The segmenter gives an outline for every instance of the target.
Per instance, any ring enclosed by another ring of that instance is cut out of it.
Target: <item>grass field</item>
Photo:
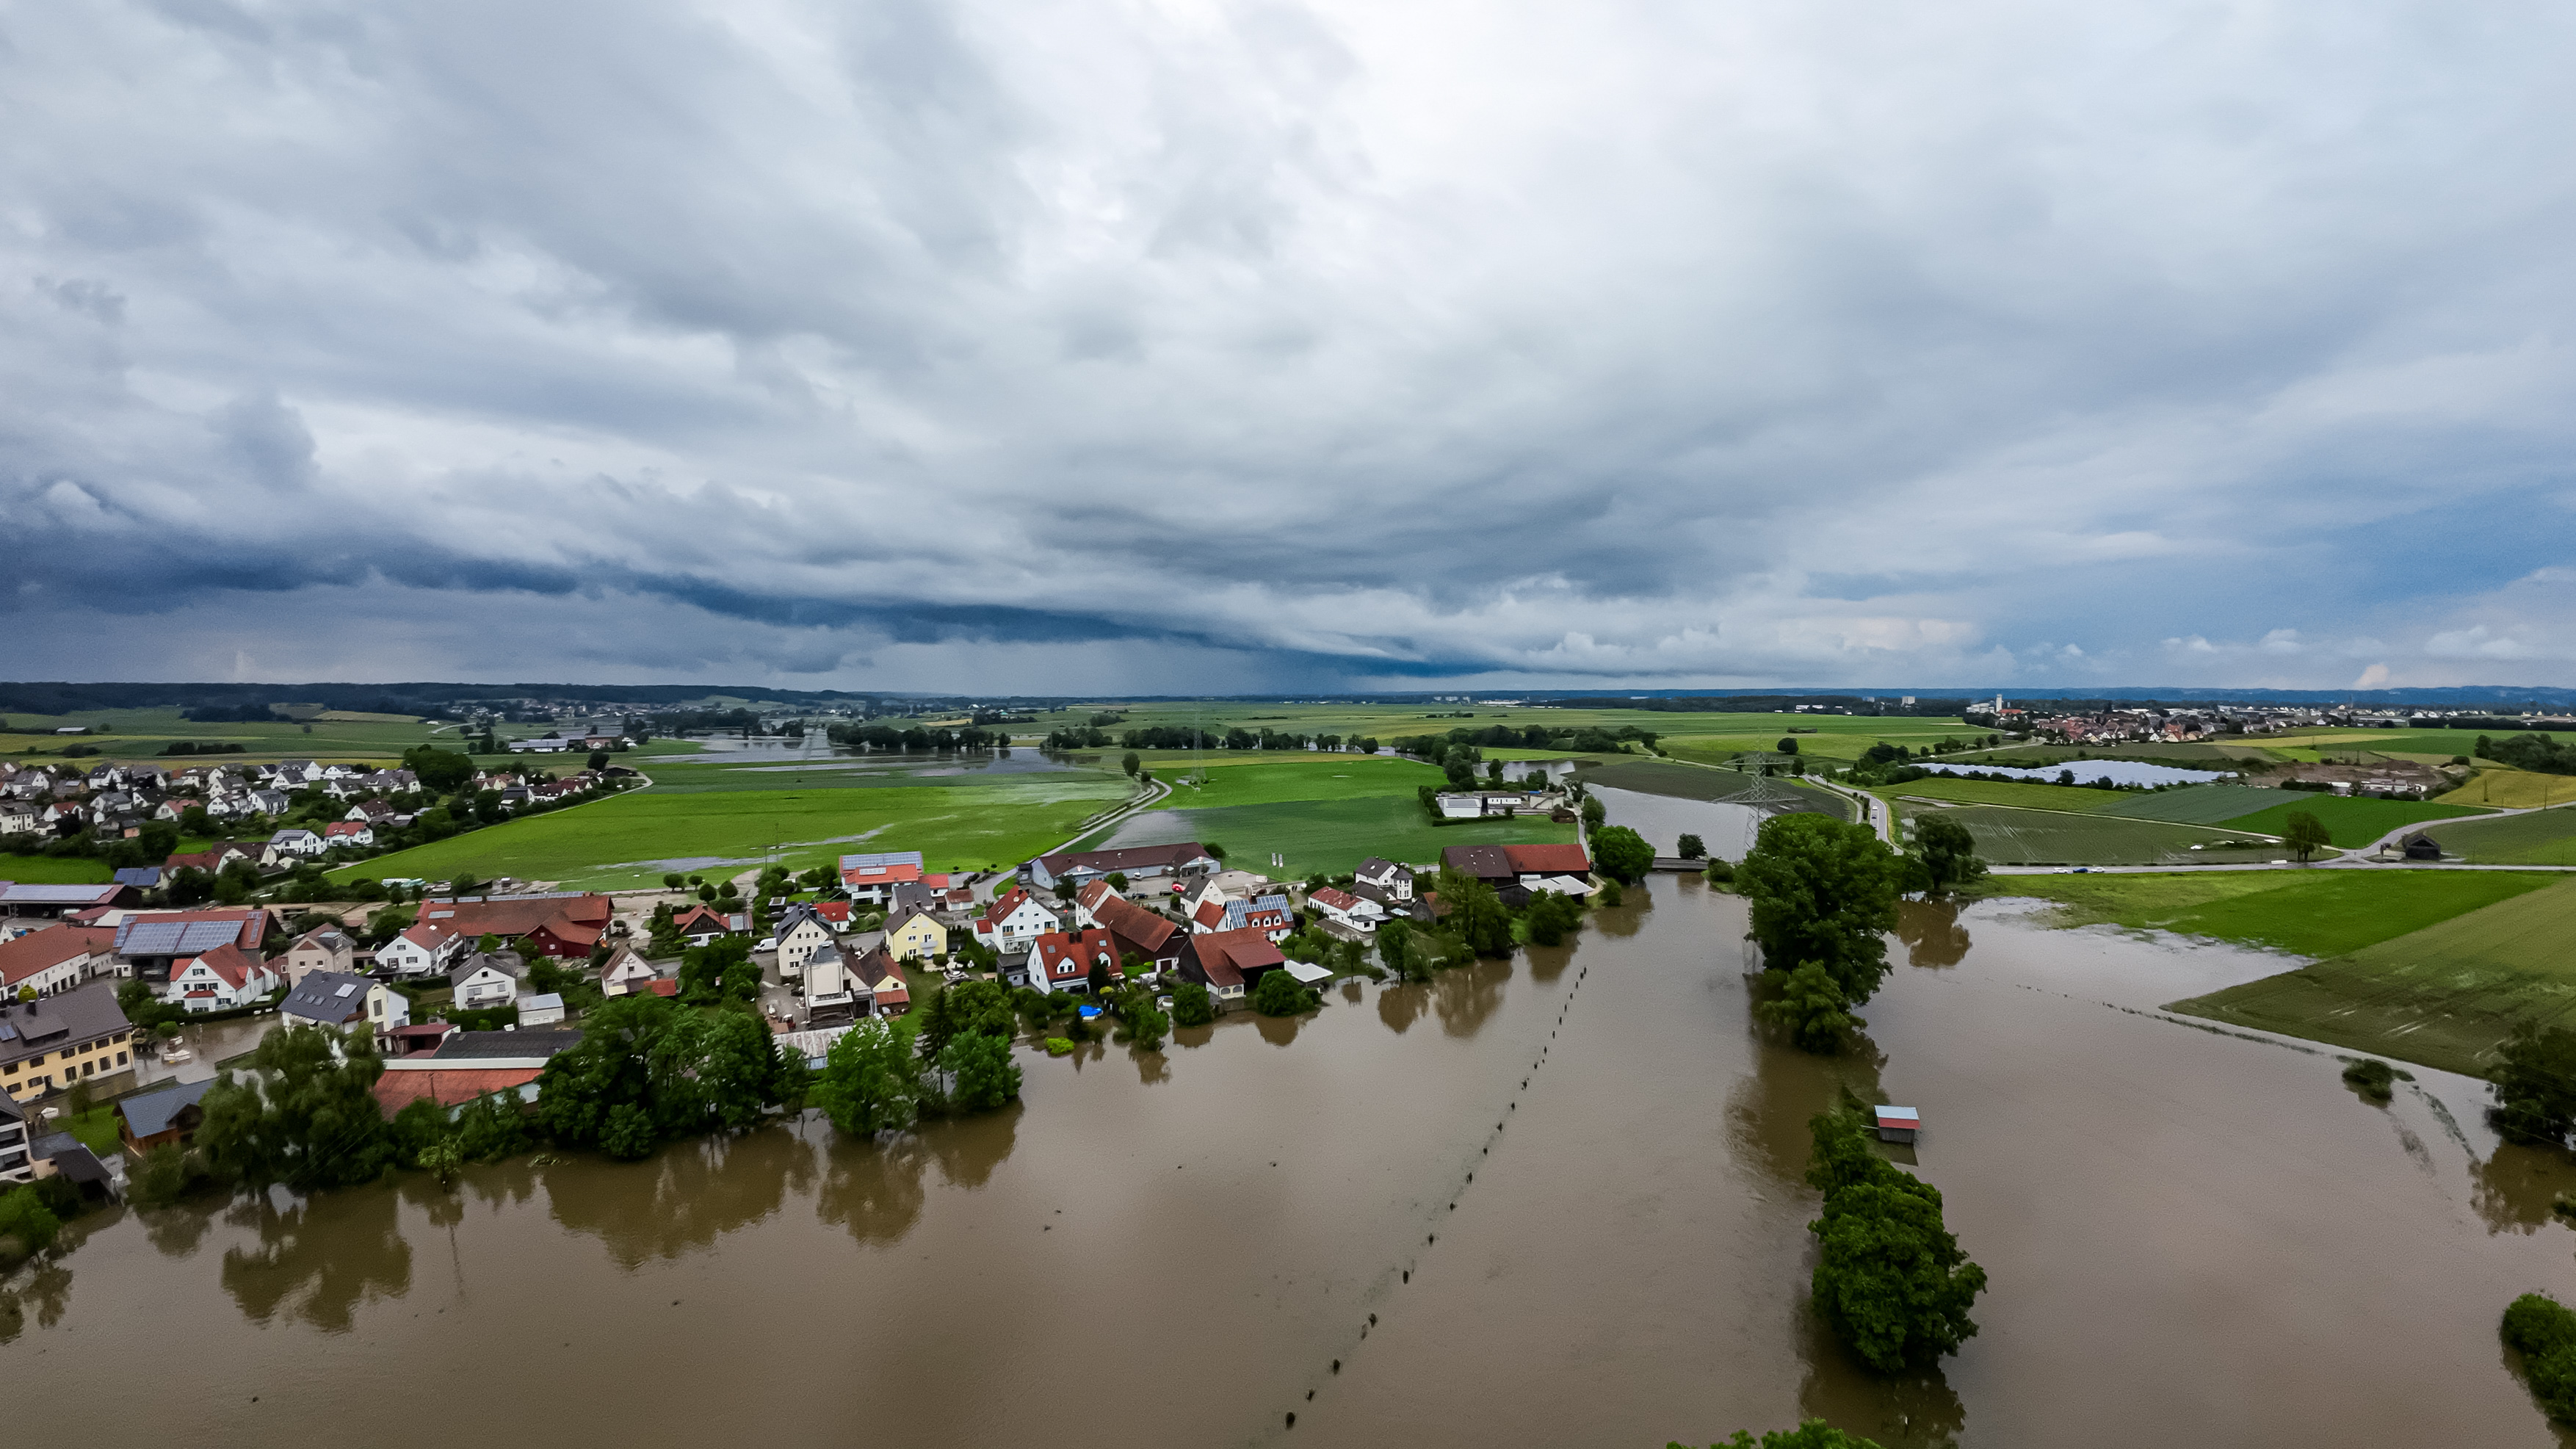
[[[798,870],[826,863],[845,851],[921,850],[932,870],[1006,867],[1070,837],[1083,821],[1129,796],[1124,779],[1083,772],[1016,776],[990,785],[842,790],[645,791],[489,828],[344,868],[335,877],[451,879],[457,872],[559,882],[570,887],[617,888],[653,884],[665,870],[737,870],[765,859],[775,847],[781,861]]]
[[[845,758],[790,762],[750,762],[735,764],[661,764],[651,770],[655,793],[683,794],[902,789],[975,789],[1003,783],[1083,781],[1126,788],[1123,775],[1113,766],[1058,768],[1029,751],[1020,751],[994,768],[989,756],[915,756],[896,761]]]
[[[1943,816],[1968,827],[1981,857],[1993,864],[2177,864],[2272,858],[2279,848],[2267,845],[2255,851],[2210,849],[2240,838],[2226,832],[2193,826],[2104,818],[2101,814],[2019,809],[1999,806],[1959,806],[1942,811]],[[1939,807],[1914,807],[1907,812],[1917,818]]]
[[[2038,898],[2058,903],[2041,921],[2054,928],[2102,924],[2226,940],[2322,958],[2342,955],[2555,883],[2557,877],[2536,873],[2430,871],[2413,873],[2341,871],[2222,872],[2161,875],[2032,876],[1988,879],[1987,895]]]
[[[1213,758],[1148,761],[1156,776],[1175,787],[1158,809],[1212,809],[1298,801],[1397,795],[1418,812],[1417,791],[1424,784],[1446,787],[1444,772],[1416,761],[1349,754],[1268,755],[1230,761],[1220,752]]]
[[[1877,788],[1872,792],[1889,801],[1908,797],[1976,805],[1997,805],[2085,813],[2103,809],[2115,814],[2130,813],[2120,807],[2151,800],[2151,794],[2018,781],[1979,781],[1936,776]]]
[[[2281,791],[2229,784],[2207,784],[2132,795],[2112,813],[2143,819],[2212,826],[2228,825],[2280,803],[2286,798],[2306,798]]]
[[[2576,1026],[2576,965],[2563,946],[2576,930],[2576,880],[2559,882],[2294,971],[2171,1005],[2177,1012],[2289,1034],[2453,1071],[2482,1076],[2493,1064],[2496,1046],[2523,1021]]]
[[[2283,803],[2227,822],[2230,828],[2277,836],[2285,830],[2288,814],[2305,810],[2324,822],[2333,845],[2343,848],[2364,847],[2394,829],[2427,821],[2462,818],[2480,813],[2472,808],[2411,801],[2397,801],[2304,792],[2283,792],[2291,797]]]
[[[1699,801],[1722,801],[1752,805],[1781,805],[1849,820],[1853,811],[1845,798],[1830,791],[1796,783],[1794,779],[1647,759],[1618,759],[1580,772],[1585,782],[1611,788]]]
[[[163,746],[177,741],[242,744],[243,754],[175,758],[177,764],[268,761],[290,758],[355,761],[396,759],[407,748],[435,740],[428,725],[380,717],[316,719],[307,726],[281,720],[261,723],[197,722],[182,720],[176,710],[115,710],[56,717],[10,715],[5,722],[13,727],[47,732],[33,735],[0,735],[0,753],[19,758],[56,756],[65,743],[94,747],[101,753],[87,762],[160,760]],[[52,728],[81,724],[101,733],[69,738],[50,735]],[[442,742],[456,744],[452,731]]]
[[[2312,750],[2327,758],[2336,758],[2357,751],[2428,755],[2444,759],[2472,754],[2480,731],[2436,730],[2389,730],[2336,728],[2284,732],[2262,737],[2267,745],[2289,750]],[[2502,739],[2515,731],[2489,731],[2491,736]]]
[[[111,868],[102,861],[79,858],[0,855],[0,881],[28,884],[93,884],[109,882],[113,875]]]
[[[1128,819],[1111,838],[1118,847],[1195,841],[1226,847],[1230,865],[1276,876],[1300,878],[1317,871],[1345,874],[1373,855],[1416,864],[1435,863],[1444,847],[1459,845],[1571,841],[1577,838],[1576,826],[1534,818],[1484,820],[1435,825],[1411,794],[1282,801],[1229,807],[1155,810]],[[1285,868],[1274,868],[1268,859],[1274,852],[1285,856]]]
[[[2576,808],[2563,808],[2444,826],[2431,833],[2447,852],[2477,863],[2542,865],[2576,865]]]
[[[2526,809],[2576,802],[2576,777],[2536,773],[2488,765],[2478,769],[2462,787],[2436,798],[2436,803],[2458,805]]]

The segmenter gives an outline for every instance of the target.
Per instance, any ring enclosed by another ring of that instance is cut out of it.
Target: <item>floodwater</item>
[[[1738,861],[1751,849],[1760,825],[1777,812],[1727,801],[1706,801],[1594,785],[1586,793],[1603,804],[1607,824],[1635,829],[1661,856],[1675,856],[1681,833],[1698,834],[1710,855]]]
[[[878,1145],[842,1141],[814,1123],[674,1149],[643,1165],[522,1161],[467,1173],[453,1193],[421,1179],[318,1198],[90,1219],[78,1251],[18,1280],[0,1319],[0,1378],[46,1389],[16,1400],[12,1428],[32,1443],[71,1437],[276,1445],[449,1442],[463,1414],[498,1441],[883,1443],[1660,1445],[1823,1416],[1892,1445],[2556,1444],[2500,1355],[2497,1315],[2522,1290],[2576,1294],[2576,1235],[2550,1221],[2551,1195],[2576,1180],[2556,1158],[2497,1149],[2476,1122],[2476,1084],[2427,1073],[2383,1110],[2343,1089],[2332,1056],[2167,1020],[2153,1003],[2278,968],[2277,957],[2027,926],[2002,908],[1909,907],[1864,1054],[1830,1062],[1769,1045],[1749,1026],[1740,903],[1689,880],[1655,879],[1565,947],[1407,987],[1342,987],[1307,1021],[1231,1018],[1149,1057],[1093,1048],[1061,1062],[1030,1054],[1022,1106]],[[1849,1082],[1925,1111],[1914,1168],[1946,1193],[1950,1224],[1991,1276],[1978,1335],[1940,1374],[1887,1383],[1857,1373],[1808,1317],[1804,1119]]]

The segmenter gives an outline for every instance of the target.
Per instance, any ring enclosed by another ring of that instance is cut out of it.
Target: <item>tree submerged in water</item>
[[[1814,1306],[1847,1349],[1870,1368],[1885,1375],[1931,1367],[1979,1330],[1967,1313],[1986,1285],[1986,1273],[1966,1256],[1944,1224],[1940,1191],[1879,1157],[1857,1112],[1842,1110],[1821,1113],[1810,1121],[1814,1152],[1806,1178],[1825,1194],[1822,1216],[1808,1227],[1820,1240],[1819,1259],[1810,1284]]]
[[[1808,812],[1773,817],[1762,825],[1755,845],[1734,872],[1735,889],[1750,900],[1752,933],[1762,948],[1773,998],[1764,1008],[1765,1019],[1786,1025],[1802,1048],[1827,1054],[1838,1049],[1857,1021],[1849,1013],[1872,996],[1887,972],[1884,935],[1897,927],[1898,859],[1867,827]]]
[[[2526,1021],[2502,1047],[2491,1080],[2495,1103],[2488,1113],[2491,1125],[2509,1140],[2528,1145],[2562,1146],[2576,1125],[2576,1030],[2560,1027],[2542,1027]]]
[[[1730,1438],[1711,1445],[1709,1449],[1881,1449],[1875,1441],[1852,1435],[1831,1427],[1821,1418],[1804,1420],[1795,1430],[1769,1431],[1756,1440],[1749,1431],[1740,1430]],[[1675,1441],[1667,1445],[1667,1449],[1691,1449]]]
[[[2576,1425],[2576,1312],[2545,1295],[2533,1293],[2517,1298],[2504,1313],[2500,1332],[2506,1344],[2522,1356],[2522,1372],[2534,1397],[2553,1420]]]

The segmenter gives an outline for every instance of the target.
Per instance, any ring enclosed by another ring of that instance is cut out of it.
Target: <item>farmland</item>
[[[1766,777],[1754,772],[1714,769],[1656,760],[1618,758],[1580,772],[1583,781],[1605,787],[1700,801],[1721,801],[1751,805],[1777,805],[1849,819],[1852,809],[1842,796],[1783,777]]]
[[[1919,799],[1974,805],[2000,805],[2081,813],[2105,809],[2115,814],[2128,813],[2120,807],[2147,802],[2151,794],[2021,781],[1981,781],[1935,776],[1877,788],[1873,793],[1890,800]]]
[[[2528,814],[2501,817],[2439,828],[2434,837],[2448,852],[2478,863],[2541,865],[2576,865],[2576,809],[2555,809]]]
[[[2522,1022],[2576,1026],[2576,965],[2562,947],[2576,927],[2576,880],[2559,882],[2297,970],[2172,1005],[2177,1012],[2289,1034],[2471,1075],[2483,1075],[2492,1064],[2496,1046]]]
[[[1442,771],[1416,761],[1345,754],[1249,754],[1231,758],[1225,751],[1189,757],[1176,754],[1149,756],[1146,766],[1175,789],[1156,809],[1206,809],[1375,796],[1399,796],[1418,813],[1417,790],[1422,785],[1446,786]]]
[[[2319,958],[2342,955],[2552,884],[2559,878],[2539,873],[2354,871],[2338,870],[2012,877],[1988,880],[1989,895],[2044,899],[2057,904],[2040,919],[2052,928],[2103,924],[2225,940]]]
[[[2312,798],[2275,790],[2228,784],[2203,784],[2169,790],[2130,794],[2122,805],[2113,808],[2113,813],[2143,819],[2212,826],[2233,824],[2290,799]]]
[[[1129,818],[1106,843],[1124,846],[1198,841],[1227,848],[1232,864],[1273,875],[1302,876],[1315,872],[1346,873],[1371,856],[1420,864],[1435,863],[1445,846],[1573,841],[1577,827],[1534,817],[1435,823],[1409,792],[1403,795],[1350,796],[1225,807],[1153,810]],[[1273,852],[1285,855],[1285,867],[1274,869],[1268,862]]]
[[[2576,801],[2576,778],[2487,765],[2480,768],[2459,788],[2437,798],[2437,803],[2457,805],[2523,809],[2542,808]]]
[[[2238,839],[2229,833],[2200,827],[2109,818],[2093,813],[2023,809],[2000,806],[1959,806],[1940,811],[1942,816],[1968,828],[1983,859],[1996,864],[2171,864],[2271,858],[2278,848],[2269,844],[2252,851],[2223,851],[2210,848]],[[1918,807],[1912,813],[1918,818],[1927,811]]]
[[[2288,815],[2303,810],[2325,823],[2332,845],[2346,849],[2366,846],[2394,829],[2423,822],[2459,818],[2480,813],[2471,808],[2410,801],[2305,793],[2253,814],[2234,818],[2227,822],[2230,828],[2277,836],[2285,830]]]
[[[112,879],[112,869],[103,861],[91,858],[0,855],[0,880],[26,884],[100,884]]]
[[[201,757],[173,757],[181,764],[208,762],[271,762],[286,758],[390,762],[408,748],[437,740],[430,725],[381,717],[319,718],[303,725],[282,720],[255,723],[187,721],[175,710],[111,710],[59,717],[9,716],[10,727],[39,733],[0,735],[0,753],[21,759],[57,755],[66,744],[96,748],[96,761],[153,761],[165,763],[161,750],[176,742],[242,745],[242,753]],[[86,727],[94,733],[76,737],[55,737],[52,729],[75,725]],[[444,739],[454,745],[452,730]]]

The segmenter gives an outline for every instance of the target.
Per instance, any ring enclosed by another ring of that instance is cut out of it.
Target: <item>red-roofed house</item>
[[[1063,990],[1088,990],[1090,974],[1095,964],[1104,965],[1114,979],[1121,975],[1116,946],[1108,930],[1096,928],[1074,933],[1059,931],[1042,934],[1035,941],[1029,963],[1029,984],[1045,994]]]
[[[984,914],[974,921],[973,928],[978,943],[1005,955],[1027,950],[1041,934],[1061,930],[1062,921],[1023,890],[1014,889],[993,902]]]
[[[674,913],[673,922],[674,932],[692,945],[703,946],[732,930],[730,918],[702,902]]]
[[[612,907],[608,896],[583,893],[559,893],[536,895],[429,899],[422,903],[419,918],[422,924],[442,924],[471,939],[490,934],[515,943],[519,951],[556,957],[586,957],[608,926]]]
[[[1258,928],[1187,936],[1179,967],[1184,978],[1207,986],[1211,994],[1221,1000],[1239,1000],[1249,993],[1267,972],[1284,968],[1287,962],[1277,946]]]
[[[1354,896],[1330,886],[1308,892],[1308,905],[1332,920],[1349,928],[1363,932],[1373,931],[1386,913],[1376,901]]]
[[[326,848],[349,847],[371,847],[374,843],[374,832],[371,824],[344,820],[327,824],[322,832]]]
[[[1109,932],[1123,962],[1130,957],[1141,958],[1150,964],[1144,970],[1155,975],[1178,967],[1185,935],[1175,923],[1165,917],[1112,894],[1095,902],[1092,912],[1098,925]]]
[[[248,1005],[276,991],[283,982],[264,960],[228,942],[182,965],[174,963],[169,983],[161,993],[162,999],[191,1012],[215,1012]]]
[[[0,1001],[15,1000],[22,989],[33,988],[40,998],[68,991],[93,975],[111,974],[114,963],[114,929],[100,926],[54,925],[0,942]]]

